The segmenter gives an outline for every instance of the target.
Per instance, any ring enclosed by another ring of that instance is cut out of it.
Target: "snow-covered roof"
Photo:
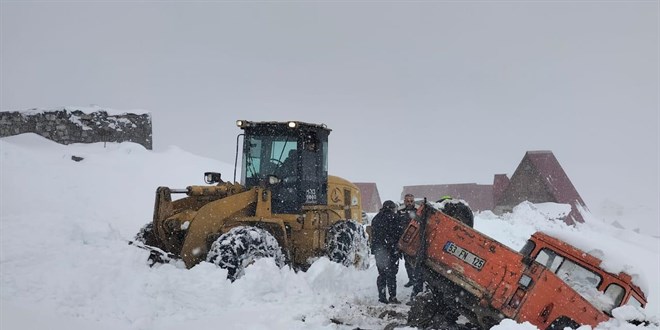
[[[125,110],[121,110],[104,107],[97,105],[91,105],[87,106],[66,106],[46,109],[42,108],[35,108],[24,110],[18,110],[18,112],[30,115],[47,112],[58,111],[67,111],[69,112],[80,111],[87,114],[90,114],[94,112],[103,111],[107,112],[109,116],[110,115],[116,116],[130,113],[140,115],[145,114],[149,114],[152,112],[145,110],[139,109]]]

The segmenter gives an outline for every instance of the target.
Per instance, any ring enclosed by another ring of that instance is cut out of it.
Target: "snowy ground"
[[[170,265],[146,267],[147,252],[127,245],[141,226],[150,220],[156,186],[184,187],[191,184],[201,184],[203,171],[214,170],[222,172],[226,181],[233,176],[233,166],[193,155],[176,148],[157,153],[131,143],[62,146],[31,134],[0,139],[0,326],[1,330],[24,329],[241,329],[379,329],[392,322],[404,322],[408,307],[404,305],[383,305],[378,303],[375,284],[376,270],[355,271],[320,258],[306,273],[296,273],[288,268],[278,269],[271,260],[260,260],[248,268],[245,276],[233,283],[227,282],[225,271],[205,262],[189,270]],[[552,213],[547,211],[548,205],[521,204],[513,213],[500,217],[488,212],[477,215],[474,227],[518,250],[535,230],[551,231],[560,235],[581,237],[584,245],[602,244],[620,251],[616,260],[605,259],[611,267],[625,269],[634,274],[647,290],[649,303],[645,312],[653,318],[660,317],[659,304],[660,247],[658,239],[605,225],[596,219],[588,219],[587,224],[573,228],[548,220]],[[493,329],[535,329],[532,325],[505,320]],[[615,319],[597,329],[615,329],[634,328]],[[402,264],[397,279],[401,285],[407,280]],[[400,285],[399,298],[405,301],[410,291]],[[84,161],[74,162],[70,156],[84,157]]]

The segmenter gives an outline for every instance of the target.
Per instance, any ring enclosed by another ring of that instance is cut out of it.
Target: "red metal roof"
[[[564,221],[570,224],[577,222],[585,222],[578,210],[578,205],[587,208],[584,202],[554,155],[551,151],[528,151],[512,176],[510,182],[500,197],[495,202],[497,206],[504,200],[519,202],[526,200],[533,202],[553,202],[571,205],[572,210]],[[534,200],[529,191],[521,191],[520,185],[524,183],[529,184],[529,182],[536,182],[542,185],[545,193],[550,196],[549,200],[540,201]]]
[[[565,220],[569,224],[576,222],[585,222],[577,207],[587,207],[565,172],[551,151],[527,151],[510,180],[506,174],[496,174],[493,181],[493,185],[480,185],[475,183],[457,184],[439,184],[404,186],[401,197],[408,193],[412,193],[416,198],[425,198],[434,201],[445,195],[466,200],[474,211],[496,210],[498,206],[504,206],[503,210],[512,207],[526,200],[534,203],[547,202],[552,202],[571,205],[571,211]]]

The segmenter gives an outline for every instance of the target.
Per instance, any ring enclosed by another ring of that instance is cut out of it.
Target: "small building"
[[[354,183],[360,191],[361,196],[362,208],[364,212],[375,213],[379,211],[382,206],[381,200],[379,194],[376,183],[368,182],[362,182],[360,183]]]
[[[498,214],[509,212],[517,205],[525,201],[536,203],[551,202],[571,205],[571,211],[564,220],[568,224],[585,221],[578,209],[587,207],[561,166],[551,151],[528,151],[510,179],[506,174],[494,174],[493,185],[483,185],[472,183],[404,186],[401,196],[411,192],[417,198],[427,198],[434,201],[445,195],[465,200],[473,210],[478,211],[490,210]]]
[[[494,206],[493,199],[493,186],[473,183],[465,183],[463,184],[451,184],[429,185],[422,185],[404,186],[402,194],[402,199],[408,193],[412,194],[417,198],[427,198],[431,201],[437,201],[443,196],[449,195],[455,198],[465,200],[470,206],[472,210],[477,211],[492,210]]]

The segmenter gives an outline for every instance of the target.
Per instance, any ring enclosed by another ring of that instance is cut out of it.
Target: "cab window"
[[[597,288],[602,279],[601,276],[568,259],[565,259],[558,268],[556,272],[557,275],[579,292],[582,293],[579,289],[586,289]]]
[[[547,249],[542,249],[536,257],[535,261],[543,265],[547,268],[553,272],[557,272],[556,271],[561,264],[564,258],[558,255],[554,251]]]
[[[292,150],[297,150],[297,143],[294,141],[283,140],[285,141],[277,140],[273,140],[272,144],[270,160],[278,163],[282,163],[288,160],[289,156],[293,154]]]
[[[521,250],[520,253],[525,256],[529,257],[533,251],[535,249],[536,245],[532,240],[528,240]]]
[[[608,298],[603,292],[598,291],[598,287],[602,281],[602,277],[598,274],[560,255],[549,249],[545,248],[538,253],[535,261],[543,265],[556,274],[560,279],[593,305],[604,311],[611,310],[613,304],[612,299]],[[611,293],[614,297],[618,293],[613,288]]]
[[[261,163],[262,143],[262,139],[251,138],[247,140],[246,147],[247,151],[244,155],[243,163],[245,167],[243,174],[247,180],[254,179],[258,179],[261,171]]]
[[[629,305],[642,308],[642,303],[633,296],[631,294],[630,298],[626,304],[627,305]]]
[[[246,186],[250,187],[257,186],[260,180],[264,179],[268,175],[273,175],[284,176],[284,174],[295,177],[298,163],[295,152],[297,148],[297,142],[295,137],[281,136],[251,136],[246,138],[243,164],[244,164],[243,174]]]
[[[604,292],[604,300],[605,305],[603,311],[611,315],[611,310],[620,305],[623,298],[625,294],[625,289],[617,284],[610,284]]]

